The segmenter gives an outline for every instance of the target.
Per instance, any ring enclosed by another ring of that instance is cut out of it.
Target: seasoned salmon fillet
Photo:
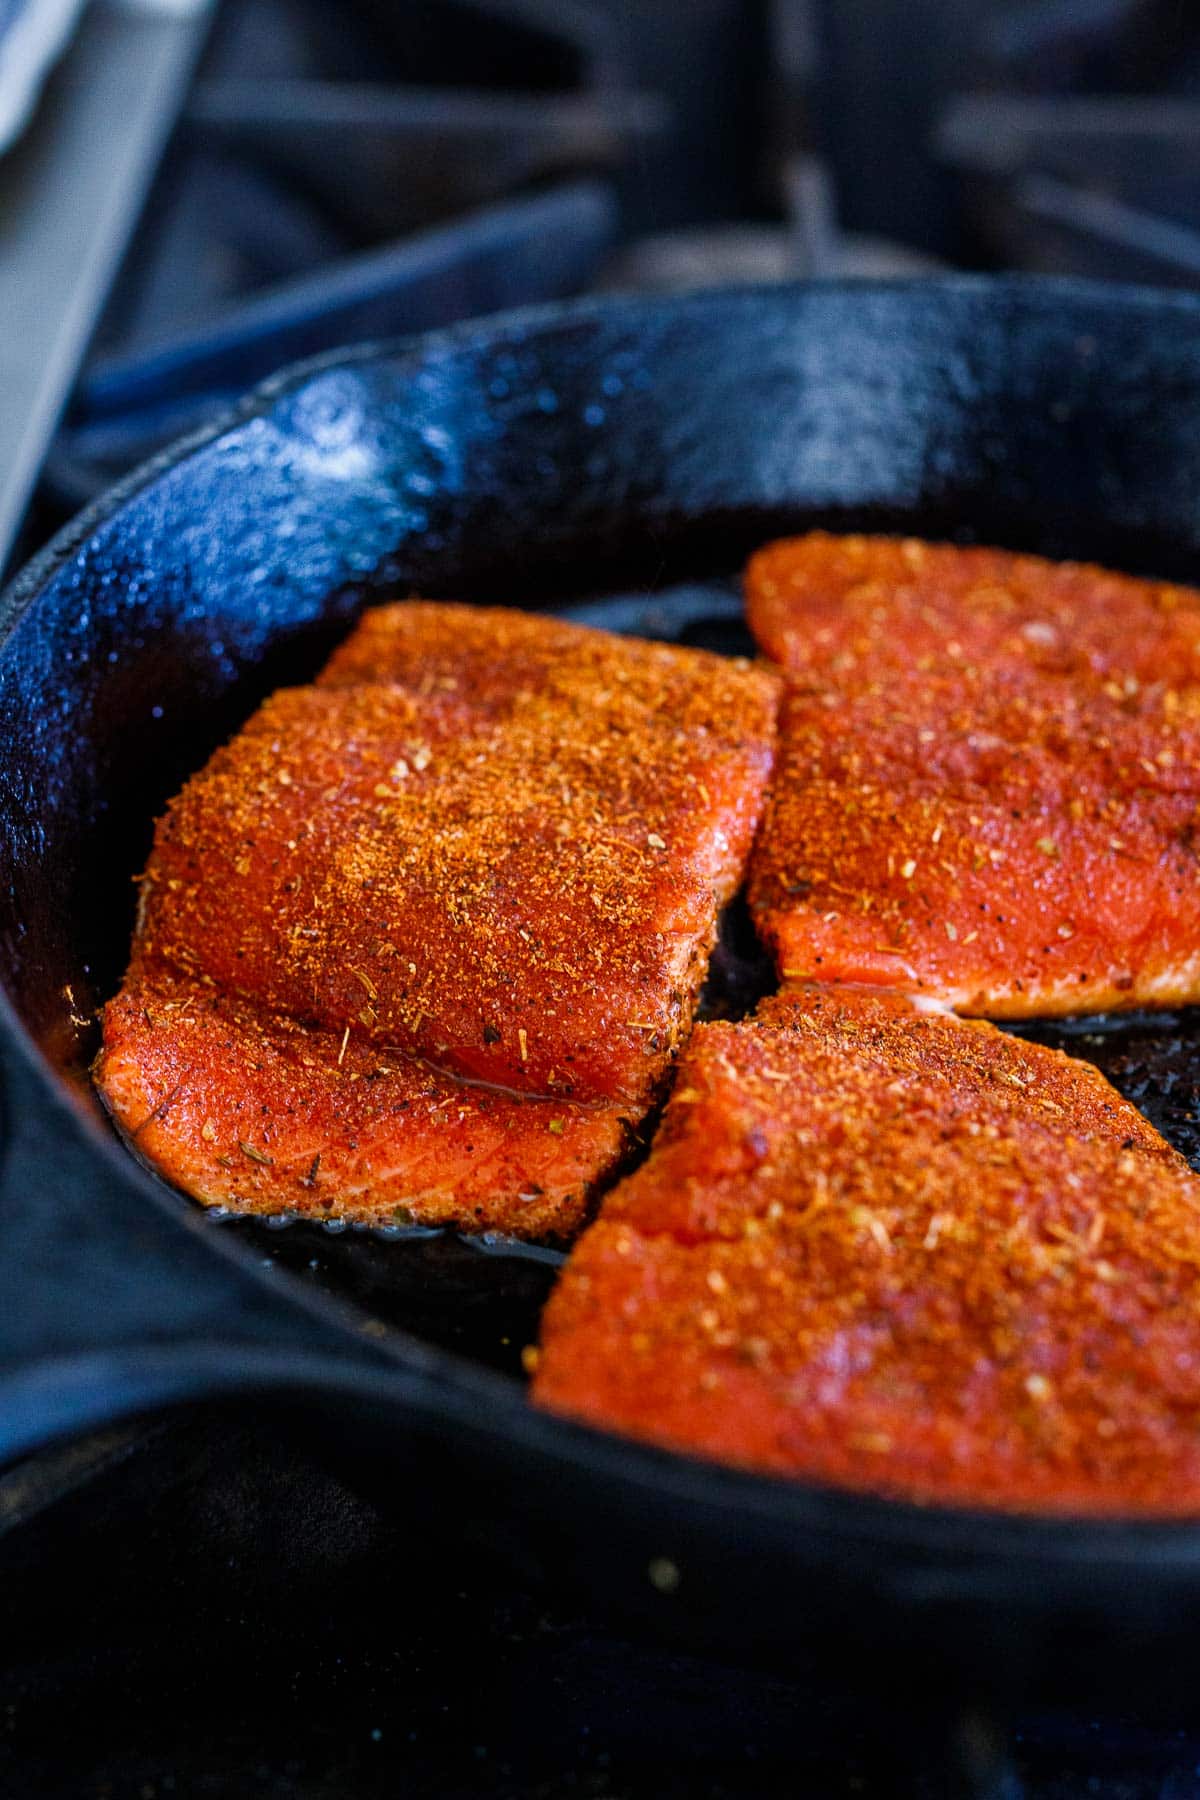
[[[459,1081],[400,1051],[278,1017],[187,979],[162,975],[129,983],[107,1009],[100,1089],[132,1146],[145,1160],[203,1203],[251,1213],[346,1218],[378,1226],[417,1222],[540,1238],[569,1236],[582,1223],[589,1192],[630,1147],[631,1127],[614,1102],[589,1105],[526,1098]]]
[[[419,606],[412,631],[432,638],[427,666],[416,656],[412,689],[386,664],[378,684],[280,691],[185,789],[160,824],[145,879],[136,958],[156,959],[282,1014],[406,1047],[459,1074],[531,1092],[644,1102],[687,1026],[721,907],[740,881],[772,759],[776,678],[746,664],[532,619],[525,628],[555,637],[559,652],[541,689],[505,662],[503,636],[492,659],[488,699],[449,689],[434,672],[452,665],[455,633],[468,666],[503,613],[476,620],[471,608]]]
[[[204,990],[256,1011],[266,1042],[291,1042],[293,1026],[344,1038],[387,1063],[416,1057],[443,1076],[503,1089],[514,1099],[609,1107],[604,1131],[588,1112],[573,1140],[596,1151],[591,1181],[605,1173],[623,1126],[645,1112],[689,1023],[722,906],[739,884],[771,767],[778,678],[763,668],[495,610],[410,603],[370,616],[316,687],[279,691],[185,788],[160,822],[144,880],[127,995],[169,978],[190,1010]],[[99,1083],[126,1132],[137,1119],[114,1095],[113,1033],[123,1030],[130,1055],[166,1057],[162,1032],[184,1028],[176,1014],[149,1039],[120,1006],[109,1009]],[[534,1216],[510,1183],[476,1216],[486,1227]],[[373,1139],[394,1195],[411,1130],[390,1146]],[[163,1171],[195,1191],[187,1156],[177,1142]],[[373,1216],[374,1200],[353,1189],[337,1205],[343,1216]],[[169,1136],[154,1130],[138,1139],[144,1153]],[[475,1182],[467,1211],[483,1203]],[[563,1227],[576,1217],[564,1198]]]
[[[786,978],[877,983],[930,994],[967,1013],[1011,1018],[1200,1000],[1200,594],[1189,589],[1000,551],[817,533],[770,546],[751,560],[746,581],[749,621],[759,641],[789,672],[776,780],[750,876],[751,909]]]
[[[576,1247],[545,1313],[533,1393],[542,1406],[606,1427],[755,1469],[919,1499],[1067,1511],[1192,1513],[1200,1501],[1200,1180],[1095,1070],[1053,1051],[877,990],[814,987],[782,992],[745,1023],[699,1025],[679,1064],[675,1089],[648,1161],[615,1189]]]

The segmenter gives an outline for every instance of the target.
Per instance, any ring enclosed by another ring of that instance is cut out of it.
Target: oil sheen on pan
[[[1193,1513],[1200,1507],[1200,1336],[1200,1179],[1091,1067],[982,1023],[928,1011],[880,990],[812,986],[769,998],[750,1021],[697,1026],[649,1159],[608,1197],[598,1221],[583,1234],[546,1309],[533,1395],[541,1405],[602,1426],[753,1469],[917,1499],[1047,1511]]]
[[[1001,551],[816,533],[769,546],[751,560],[746,583],[749,622],[759,642],[788,672],[777,776],[750,882],[751,908],[785,978],[876,983],[930,994],[966,1013],[1013,1018],[1180,1004],[1200,999],[1200,594],[1186,588]]]
[[[315,687],[279,691],[183,790],[157,828],[126,987],[107,1011],[97,1084],[127,1137],[164,1175],[211,1205],[385,1222],[396,1216],[546,1237],[575,1229],[591,1189],[614,1167],[686,1034],[722,907],[740,884],[771,765],[778,678],[760,667],[509,612],[409,602],[370,615]]]

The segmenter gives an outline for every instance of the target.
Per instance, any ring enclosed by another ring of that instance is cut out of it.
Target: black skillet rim
[[[490,1438],[509,1455],[524,1453],[667,1498],[739,1521],[792,1529],[797,1549],[805,1536],[847,1549],[857,1542],[915,1554],[936,1564],[964,1557],[1004,1569],[1015,1585],[1034,1571],[1087,1565],[1094,1577],[1135,1569],[1194,1577],[1200,1570],[1200,1522],[940,1507],[747,1472],[615,1436],[535,1409],[517,1381],[397,1330],[388,1346],[394,1369],[386,1372],[377,1356],[357,1367],[319,1354],[292,1364],[294,1390],[338,1394],[419,1415],[426,1428],[458,1429]],[[1200,295],[1139,285],[1023,275],[966,275],[847,282],[755,284],[664,297],[614,296],[517,309],[434,332],[325,353],[282,369],[215,420],[147,461],[76,516],[0,592],[0,651],[59,567],[130,500],[227,432],[269,412],[321,372],[378,360],[415,363],[426,357],[604,318],[781,304],[816,287],[853,299],[882,292],[1043,297],[1048,303],[1111,312],[1180,313],[1200,325]],[[99,1116],[80,1106],[77,1115],[91,1147],[113,1173],[185,1231],[201,1232],[208,1248],[352,1344],[355,1337],[338,1302],[280,1270],[263,1276],[257,1254],[197,1212],[190,1216],[177,1193],[138,1165]],[[0,1035],[38,1088],[61,1104],[62,1083],[0,987]],[[235,1370],[213,1359],[214,1385],[228,1391],[271,1391],[280,1388],[279,1362],[267,1352],[237,1350]]]

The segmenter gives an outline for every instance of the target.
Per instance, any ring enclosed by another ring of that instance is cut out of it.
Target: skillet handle
[[[321,1314],[285,1281],[248,1267],[202,1213],[155,1205],[121,1167],[121,1154],[99,1150],[80,1106],[58,1091],[11,1040],[0,1044],[3,1131],[0,1137],[0,1464],[58,1438],[174,1402],[275,1387],[310,1388],[341,1379],[365,1361],[378,1367],[385,1353]]]

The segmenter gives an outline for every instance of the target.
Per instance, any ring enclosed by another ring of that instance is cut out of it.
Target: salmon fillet
[[[350,1041],[387,1063],[415,1057],[450,1078],[506,1089],[513,1104],[540,1097],[558,1118],[565,1102],[608,1108],[603,1130],[587,1111],[572,1139],[593,1161],[588,1186],[609,1168],[625,1127],[647,1109],[689,1024],[721,907],[740,882],[771,763],[778,678],[752,665],[494,610],[409,603],[369,617],[315,687],[279,691],[185,788],[159,823],[143,886],[125,1007],[109,1008],[98,1083],[127,1133],[146,1115],[127,1058],[167,1059],[162,1032],[182,1029],[206,991],[243,1006],[237,1025],[279,1048],[299,1026]],[[533,1170],[546,1153],[542,1116],[516,1109],[506,1129],[536,1136],[525,1175],[499,1158],[492,1205],[472,1183],[462,1211],[489,1228],[534,1216],[519,1194],[544,1185]],[[242,1205],[247,1171],[234,1183],[192,1163],[194,1148],[155,1128],[138,1146],[188,1190]],[[401,1179],[403,1157],[425,1157],[429,1136],[403,1120],[390,1146],[379,1129],[372,1152],[389,1171],[384,1189],[424,1217],[447,1217],[445,1197],[428,1204]],[[148,1036],[135,1023],[139,990],[170,980],[188,1009]],[[337,1201],[339,1216],[374,1217],[376,1202],[355,1185]],[[572,1168],[561,1189],[563,1230],[576,1220],[581,1171]],[[112,1057],[120,1033],[126,1062],[118,1094]],[[271,1062],[277,1115],[285,1075]]]
[[[1200,594],[1188,589],[1000,551],[817,533],[770,546],[751,560],[746,581],[749,620],[758,642],[789,671],[776,780],[750,876],[751,911],[786,978],[877,983],[930,994],[966,1013],[1015,1018],[1200,1000]]]
[[[540,1405],[602,1426],[755,1469],[923,1500],[1086,1512],[1196,1512],[1200,1499],[1200,1180],[1088,1064],[872,989],[810,987],[772,997],[749,1022],[697,1026],[648,1162],[616,1188],[578,1244],[546,1309],[533,1393]]]

